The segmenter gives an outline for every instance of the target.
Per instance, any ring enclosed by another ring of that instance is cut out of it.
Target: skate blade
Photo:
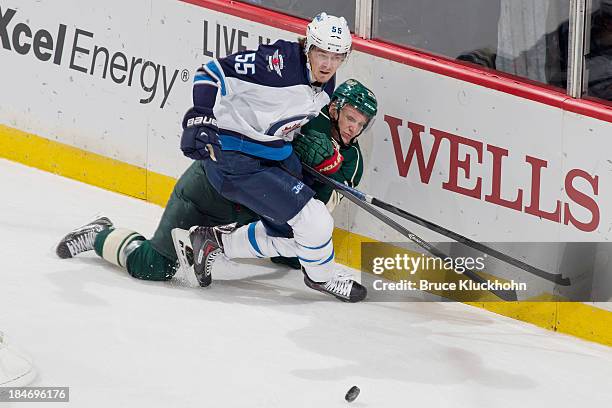
[[[174,228],[171,232],[172,239],[173,241],[176,254],[179,261],[179,268],[185,273],[190,273],[194,276],[194,270],[193,266],[189,263],[186,250],[189,248],[193,252],[189,235],[189,231],[179,228]]]

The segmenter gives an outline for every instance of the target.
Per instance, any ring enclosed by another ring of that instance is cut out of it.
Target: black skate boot
[[[195,274],[200,286],[205,287],[209,286],[212,281],[212,267],[216,258],[223,253],[223,245],[221,235],[230,233],[236,228],[236,223],[231,224],[211,227],[201,227],[195,226],[190,229],[190,239],[193,250],[192,254],[193,258],[193,265]]]
[[[302,271],[304,274],[304,281],[307,286],[311,288],[334,296],[338,299],[347,302],[354,303],[359,302],[365,299],[367,295],[367,289],[357,282],[352,279],[353,275],[342,271],[337,271],[331,280],[324,282],[316,282],[309,278],[309,277],[302,266]]]
[[[56,247],[56,253],[61,259],[71,258],[80,253],[94,249],[94,243],[96,235],[104,229],[112,228],[113,226],[112,222],[106,217],[99,217],[93,221],[72,231],[63,238]]]

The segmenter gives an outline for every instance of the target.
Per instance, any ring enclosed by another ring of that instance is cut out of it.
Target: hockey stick
[[[468,238],[415,215],[405,211],[392,205],[339,182],[317,172],[309,166],[303,164],[304,169],[321,182],[328,185],[341,192],[347,192],[363,202],[369,203],[422,226],[489,255],[541,278],[562,286],[569,286],[571,283],[569,278],[565,278],[560,274],[554,274],[528,264],[483,244],[472,240]]]
[[[355,204],[414,242],[436,257],[441,259],[450,258],[446,254],[407,229],[372,206],[352,191],[349,187],[328,178],[307,165],[302,164],[304,169],[320,181],[333,187],[341,193],[345,197]],[[515,291],[505,290],[497,290],[491,289],[490,292],[501,299],[508,301],[517,301],[517,296]],[[467,269],[462,274],[477,283],[485,283],[489,282],[471,270]],[[342,186],[347,187],[346,189],[339,187]],[[335,182],[340,186],[336,186]]]
[[[571,285],[570,279],[562,276],[561,274],[555,274],[545,271],[481,243],[468,238],[403,210],[376,198],[372,196],[372,204],[408,220],[412,221],[424,227],[446,236],[456,241],[480,251],[518,268],[530,273],[541,278],[562,286],[567,286]]]

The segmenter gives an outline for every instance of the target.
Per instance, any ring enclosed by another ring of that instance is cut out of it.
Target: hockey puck
[[[360,391],[359,387],[355,386],[352,386],[347,392],[345,396],[345,400],[348,402],[353,402],[359,395]]]

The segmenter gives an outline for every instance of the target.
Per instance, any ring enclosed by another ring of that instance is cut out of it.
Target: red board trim
[[[561,91],[502,73],[484,70],[463,65],[446,58],[432,55],[419,51],[375,40],[366,40],[353,36],[354,44],[354,49],[371,55],[457,79],[562,109],[567,111],[612,123],[612,106],[592,100],[571,98]],[[295,17],[249,4],[230,0],[178,0],[188,3],[280,29],[303,35],[308,21]]]

